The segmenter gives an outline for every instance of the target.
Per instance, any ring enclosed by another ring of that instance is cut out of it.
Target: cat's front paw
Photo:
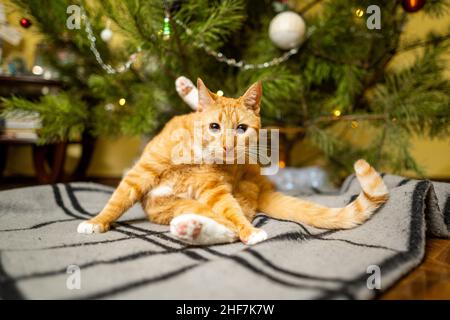
[[[249,245],[254,245],[258,243],[266,240],[268,236],[265,230],[254,228],[250,230],[246,230],[240,233],[240,239],[244,244]]]
[[[83,221],[78,225],[77,232],[83,234],[102,233],[103,233],[109,230],[109,225],[90,221]]]

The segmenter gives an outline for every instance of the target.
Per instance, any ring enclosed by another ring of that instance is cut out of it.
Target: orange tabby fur
[[[195,244],[205,244],[233,241],[238,238],[244,243],[253,244],[264,240],[266,236],[265,232],[253,226],[251,222],[258,211],[277,218],[291,220],[320,228],[333,229],[342,229],[355,227],[369,218],[376,208],[388,199],[388,191],[380,175],[364,160],[360,160],[355,163],[355,171],[362,188],[361,194],[351,203],[343,208],[330,208],[297,198],[284,195],[273,190],[272,184],[265,176],[261,175],[259,164],[176,164],[172,159],[172,150],[181,145],[194,154],[200,150],[210,149],[224,151],[225,155],[236,152],[236,142],[238,138],[227,133],[213,134],[209,128],[212,123],[218,123],[221,128],[234,129],[240,124],[244,124],[257,133],[260,128],[259,112],[262,92],[261,82],[252,85],[243,96],[237,99],[218,96],[210,92],[199,78],[198,82],[199,96],[199,104],[197,112],[175,117],[167,123],[163,130],[148,143],[140,159],[122,180],[103,210],[95,217],[87,222],[80,224],[78,231],[82,233],[103,232],[107,231],[113,222],[135,203],[140,201],[150,220],[160,224],[171,224],[171,232],[182,240]],[[196,134],[193,129],[195,121],[200,121],[205,137],[194,148],[190,144]],[[240,138],[250,139],[251,130],[247,130]],[[173,133],[183,128],[188,134],[173,135]],[[222,234],[215,239],[214,231]]]

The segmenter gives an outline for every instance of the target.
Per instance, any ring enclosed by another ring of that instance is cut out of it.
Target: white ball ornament
[[[275,16],[271,22],[269,28],[269,36],[272,41],[275,45],[281,49],[286,50],[295,48],[299,46],[305,39],[306,30],[306,26],[304,21],[302,17],[298,14],[294,12],[290,11],[285,11]]]
[[[113,35],[113,33],[111,29],[107,28],[105,28],[105,30],[104,28],[100,34],[101,37],[103,41],[107,42],[110,41]]]

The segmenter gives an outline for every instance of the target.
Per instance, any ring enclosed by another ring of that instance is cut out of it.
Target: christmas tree
[[[330,164],[339,168],[341,173],[350,172],[355,159],[363,157],[376,166],[399,172],[406,170],[420,171],[411,155],[409,142],[412,133],[429,137],[448,136],[450,127],[450,81],[441,75],[445,64],[443,58],[449,47],[449,35],[430,34],[426,39],[412,39],[400,45],[402,29],[414,10],[422,10],[425,14],[438,17],[448,14],[448,1],[361,1],[339,0],[328,1],[208,0],[124,0],[82,1],[75,4],[68,0],[14,0],[44,36],[48,47],[48,60],[59,72],[68,89],[58,94],[45,96],[38,101],[29,101],[18,97],[2,100],[3,113],[14,111],[38,111],[44,125],[40,133],[43,142],[74,138],[83,133],[100,136],[154,134],[173,116],[191,111],[175,91],[174,82],[180,75],[194,80],[200,76],[212,90],[220,90],[228,96],[239,96],[253,81],[262,80],[264,93],[262,107],[263,126],[280,128],[287,146],[295,140],[306,138],[322,150]],[[344,137],[348,131],[361,126],[375,128],[370,142],[360,147],[352,146]],[[389,69],[389,63],[398,53],[420,47],[424,49],[412,64],[402,69]],[[54,53],[57,49],[68,50],[73,57],[69,62],[57,60]],[[79,28],[68,28],[69,18],[77,23],[76,8],[80,9]],[[113,46],[108,43],[112,33],[121,39],[120,44]],[[290,13],[283,19],[277,19],[282,9]],[[285,29],[295,27],[292,35]]]

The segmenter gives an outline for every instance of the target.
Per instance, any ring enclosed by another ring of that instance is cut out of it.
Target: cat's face
[[[196,126],[202,128],[196,132],[201,135],[197,141],[196,149],[201,151],[205,159],[217,163],[248,163],[248,157],[255,156],[256,153],[258,134],[260,127],[260,118],[259,114],[262,91],[261,83],[259,82],[251,86],[244,95],[236,99],[219,96],[209,91],[199,78],[197,85],[199,92],[199,104],[196,119]]]

